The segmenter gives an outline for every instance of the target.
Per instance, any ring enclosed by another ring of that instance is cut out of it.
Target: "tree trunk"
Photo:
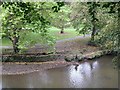
[[[0,5],[2,5],[2,1],[0,0]]]
[[[92,19],[91,21],[93,26],[92,31],[91,37],[91,41],[95,42],[94,41],[94,37],[96,33],[96,25],[95,27],[97,19],[96,16],[96,11],[97,5],[96,7],[96,2],[94,2],[90,5],[89,9],[90,7],[89,12]]]
[[[94,38],[96,30],[95,25],[93,25],[91,37],[91,41],[94,41]]]
[[[17,54],[19,52],[18,43],[19,37],[17,37],[15,36],[12,41],[14,53]]]
[[[64,27],[62,27],[60,33],[63,34],[64,32]]]
[[[96,32],[96,29],[95,24],[96,26],[95,21],[96,23],[95,18],[95,13],[93,13],[92,18],[92,25],[93,25],[91,37],[91,41],[94,41],[94,37]]]

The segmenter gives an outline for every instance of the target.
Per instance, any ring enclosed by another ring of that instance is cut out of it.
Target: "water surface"
[[[85,62],[84,62],[78,65],[80,66],[72,65],[66,67],[51,69],[47,70],[43,72],[37,72],[29,74],[21,75],[6,75],[2,76],[2,87],[5,88],[118,88],[118,71],[113,68],[112,59],[114,57],[110,56],[105,56],[103,57],[102,57],[93,61]]]

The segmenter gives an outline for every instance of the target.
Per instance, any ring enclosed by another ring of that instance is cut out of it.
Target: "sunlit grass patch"
[[[52,28],[49,28],[49,33],[57,39],[55,40],[61,40],[69,38],[73,38],[74,37],[79,36],[81,35],[77,33],[79,32],[75,32],[77,31],[73,28],[71,26],[70,28],[66,28],[64,29],[64,33],[62,34],[60,33],[60,29],[54,27],[50,27]]]

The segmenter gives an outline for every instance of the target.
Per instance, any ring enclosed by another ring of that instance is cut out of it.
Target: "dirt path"
[[[62,53],[62,51],[64,55],[66,51],[67,54],[68,53],[77,53],[84,52],[82,53],[87,52],[92,52],[96,50],[97,48],[96,47],[88,46],[87,43],[89,41],[90,37],[89,35],[84,36],[86,37],[82,36],[77,36],[73,38],[63,39],[65,40],[60,40],[56,41],[55,48],[56,48],[56,52],[58,52]],[[37,53],[42,52],[40,53],[48,51],[49,46],[44,46],[44,47],[37,44],[36,45],[28,50],[28,53],[32,52],[30,53],[34,52],[33,53],[39,52]]]
[[[83,37],[85,36],[78,36],[74,38],[64,39],[66,40],[61,40],[56,42],[56,51],[59,52],[65,52],[74,54],[78,54],[82,52],[83,54],[86,53],[94,52],[94,51],[98,50],[98,47],[90,46],[87,45],[88,41],[90,40],[90,36],[88,34],[87,36]]]

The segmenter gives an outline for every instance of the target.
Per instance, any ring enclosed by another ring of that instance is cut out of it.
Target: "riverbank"
[[[6,63],[2,63],[2,75],[7,75],[22,74],[31,73],[32,72],[43,71],[47,69],[55,68],[60,67],[64,67],[68,65],[72,64],[72,63],[64,61],[51,61],[47,62],[31,62],[33,63],[23,62],[25,63],[19,62],[12,63],[10,62]]]
[[[75,37],[75,38],[63,40],[56,42],[56,52],[59,52],[60,56],[60,57],[52,61],[42,62],[3,62],[2,65],[2,74],[6,75],[7,73],[7,75],[10,74],[8,75],[13,74],[22,74],[29,73],[37,71],[40,71],[48,69],[60,67],[64,67],[68,65],[75,64],[77,63],[75,62],[67,62],[64,60],[64,56],[67,56],[71,54],[74,55],[82,53],[83,54],[87,54],[98,51],[99,49],[99,47],[96,47],[87,45],[88,40],[89,42],[89,37]]]
[[[84,62],[84,61],[77,63],[79,62],[73,62],[75,61],[70,62],[62,61],[50,61],[48,62],[9,62],[5,63],[5,62],[1,64],[2,66],[2,72],[0,72],[0,74],[5,75],[13,75],[22,74],[26,74],[34,72],[40,72],[50,69],[64,67],[71,65],[73,65],[78,66],[79,64]]]

